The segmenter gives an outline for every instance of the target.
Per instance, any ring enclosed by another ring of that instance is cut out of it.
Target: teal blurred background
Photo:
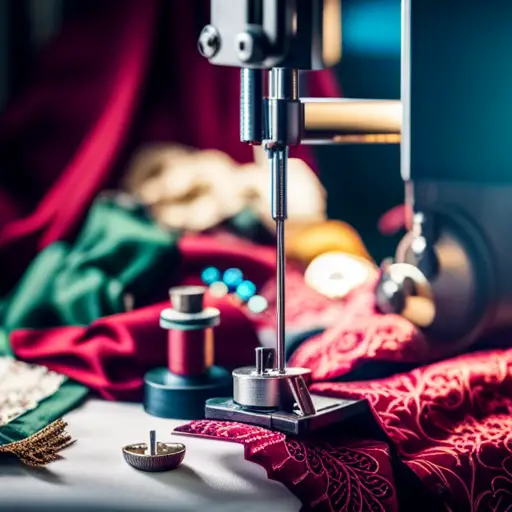
[[[318,149],[318,156],[321,166],[321,175],[329,197],[328,210],[330,216],[348,221],[359,231],[373,256],[378,260],[393,254],[400,237],[384,237],[377,232],[377,220],[381,215],[394,206],[403,202],[403,185],[400,175],[400,162],[399,145],[367,145],[363,146],[338,146],[322,147]],[[342,60],[336,71],[345,97],[387,99],[400,99],[401,0],[342,0]]]

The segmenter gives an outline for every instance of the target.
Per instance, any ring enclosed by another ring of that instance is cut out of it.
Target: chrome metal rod
[[[263,94],[263,85],[262,70],[242,68],[240,78],[240,140],[248,144],[257,145],[261,144],[263,133],[263,112],[262,108]]]
[[[152,430],[151,432],[150,430],[149,452],[149,454],[153,456],[156,455],[156,431]]]
[[[276,223],[276,271],[277,285],[276,318],[277,327],[276,340],[276,368],[279,373],[286,373],[285,347],[285,273],[286,269],[284,241],[285,237],[284,232],[287,213],[287,172],[288,146],[300,142],[300,132],[302,123],[301,106],[299,99],[299,75],[296,69],[273,68],[269,72],[269,87],[265,113],[265,143],[270,162],[272,201],[272,215]]]
[[[285,219],[276,219],[277,255],[277,298],[276,311],[277,333],[276,367],[279,372],[284,373],[286,368],[285,353],[285,269],[284,230]]]
[[[304,106],[304,123],[301,143],[306,144],[368,143],[399,143],[402,123],[402,103],[398,100],[368,100],[328,98],[324,99],[310,98],[301,98],[301,102]]]
[[[272,215],[276,223],[276,267],[277,289],[276,312],[277,333],[276,348],[276,367],[279,372],[284,372],[286,368],[285,353],[285,274],[286,270],[284,238],[285,221],[287,216],[286,199],[286,188],[288,148],[286,147],[281,149],[269,149],[268,153],[270,161],[272,198]]]
[[[278,99],[283,99],[298,100],[299,96],[299,87],[298,70],[296,69],[280,68],[272,68],[269,72],[269,98]]]

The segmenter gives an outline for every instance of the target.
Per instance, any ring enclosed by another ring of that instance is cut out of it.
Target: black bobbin
[[[204,419],[205,400],[217,396],[231,396],[233,388],[231,373],[222,368],[214,365],[214,337],[213,328],[220,323],[220,311],[215,308],[203,308],[203,301],[206,288],[197,286],[184,286],[170,289],[171,307],[163,310],[160,317],[160,326],[168,331],[168,367],[150,370],[144,377],[144,410],[152,415],[165,418],[186,419]]]

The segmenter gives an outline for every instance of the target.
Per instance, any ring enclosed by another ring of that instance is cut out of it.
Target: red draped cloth
[[[289,324],[302,325],[307,315],[319,316],[329,310],[338,319],[333,327],[302,345],[291,363],[312,368],[314,391],[340,397],[366,397],[370,402],[376,431],[361,438],[340,428],[327,436],[296,439],[262,429],[234,423],[200,421],[181,427],[181,432],[244,443],[246,458],[266,467],[269,477],[283,482],[302,500],[306,508],[317,510],[396,510],[413,504],[416,510],[510,510],[512,506],[511,418],[512,406],[512,349],[489,349],[434,363],[443,353],[433,353],[430,342],[403,318],[376,313],[370,288],[357,291],[346,303],[333,303],[307,289],[298,274],[289,273]],[[0,156],[4,170],[0,184],[0,256],[2,293],[12,286],[38,251],[55,241],[73,237],[98,191],[115,185],[132,150],[147,141],[170,140],[202,148],[219,148],[243,163],[253,158],[250,149],[238,143],[238,71],[211,66],[197,55],[193,26],[195,13],[205,2],[159,2],[155,0],[90,1],[87,16],[70,28],[43,54],[34,84],[12,103],[0,122]],[[10,339],[15,355],[25,361],[43,364],[86,385],[108,399],[139,399],[144,372],[166,361],[166,335],[157,325],[163,303],[141,309],[97,320],[89,326],[14,332]],[[241,242],[235,244],[211,237],[188,237],[179,242],[184,264],[180,274],[183,283],[197,282],[199,273],[206,265],[236,266],[260,285],[271,280],[275,270],[273,250]],[[269,323],[269,317],[252,318],[238,305],[226,298],[210,302],[221,309],[222,323],[216,330],[216,362],[229,368],[250,362],[257,342],[256,328]],[[337,93],[331,75],[319,72],[311,82],[311,94],[325,96]],[[372,363],[399,365],[399,371],[383,379],[372,379]],[[367,380],[341,382],[358,373]],[[429,498],[440,504],[432,508]]]
[[[116,185],[127,159],[136,148],[146,142],[171,141],[202,149],[217,149],[227,153],[240,163],[253,161],[252,148],[239,142],[239,69],[211,66],[197,51],[198,19],[210,3],[205,0],[189,0],[182,2],[163,0],[91,0],[79,21],[65,25],[62,35],[43,52],[31,84],[8,108],[0,120],[0,160],[3,170],[0,183],[0,267],[6,269],[0,280],[0,293],[4,293],[14,285],[36,253],[54,241],[72,237],[80,226],[87,210],[100,190]],[[322,97],[337,96],[339,92],[331,72],[322,72],[311,74],[308,85],[311,94]],[[303,147],[294,152],[313,166],[311,154]]]

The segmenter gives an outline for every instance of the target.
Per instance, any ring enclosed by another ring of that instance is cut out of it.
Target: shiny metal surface
[[[298,70],[277,68],[269,71],[269,100],[265,103],[266,125],[265,142],[270,164],[272,203],[272,215],[276,223],[276,266],[277,290],[276,313],[277,332],[276,341],[276,371],[283,374],[286,370],[285,349],[285,276],[286,270],[285,247],[285,223],[287,216],[287,190],[286,186],[287,174],[288,145],[297,142],[300,129],[300,119],[296,117],[300,104],[298,100],[299,85],[298,80]]]
[[[384,266],[382,276],[376,288],[376,302],[379,309],[384,313],[400,314],[419,327],[427,328],[433,323],[435,316],[435,308],[434,299],[430,285],[423,273],[415,266],[405,263],[395,263]]]
[[[399,288],[404,275],[414,282],[414,293],[405,293],[405,301],[414,295],[415,313],[403,314],[424,330],[433,344],[442,343],[455,353],[466,348],[486,332],[511,324],[512,300],[511,288],[512,274],[510,263],[512,244],[509,240],[507,224],[502,221],[504,211],[512,212],[512,205],[510,201],[511,188],[444,182],[415,182],[414,190],[415,219],[428,219],[419,230],[416,221],[412,231],[405,236],[397,248],[396,263],[407,265],[396,267],[392,264],[389,269],[394,269],[393,276],[388,272],[388,293],[394,285]],[[384,305],[382,282],[376,293],[383,311],[400,309],[398,296],[404,292],[399,290],[394,298],[395,304]],[[433,310],[435,314],[431,322],[418,321],[419,302],[422,297],[424,311]],[[399,270],[403,277],[396,278]],[[428,292],[424,280],[428,281]],[[433,303],[428,305],[431,296]]]
[[[272,348],[258,347],[256,350],[256,372],[261,375],[268,371],[273,369],[274,367],[275,354],[276,350]]]
[[[297,406],[301,416],[309,416],[316,413],[316,409],[311,395],[309,392],[308,387],[303,375],[298,375],[296,376],[291,376],[287,379],[287,383]]]
[[[203,303],[204,295],[206,292],[206,288],[199,286],[182,286],[169,289],[169,294],[173,309],[181,313],[200,313],[203,309]]]
[[[286,298],[285,289],[286,267],[285,244],[285,237],[284,233],[285,223],[285,218],[276,218],[276,225],[277,281],[276,328],[276,367],[279,372],[284,372],[286,367],[285,350],[285,302]]]
[[[276,343],[276,364],[278,371],[284,371],[285,367],[285,282],[286,267],[285,246],[285,222],[287,213],[286,202],[286,179],[287,169],[288,147],[282,149],[270,149],[269,153],[271,169],[272,215],[276,223],[276,268],[277,290],[276,313],[277,332]]]
[[[300,143],[301,133],[303,122],[303,109],[302,104],[299,100],[299,78],[298,71],[294,69],[274,68],[269,71],[268,76],[268,95],[264,102],[264,140],[267,148],[283,148],[290,145],[295,145]]]
[[[157,431],[153,430],[151,431],[150,432],[150,438],[149,451],[151,456],[157,455],[156,454],[156,432]]]
[[[131,466],[138,470],[150,472],[157,472],[168,471],[176,468],[183,462],[186,452],[186,448],[184,444],[178,443],[170,443],[156,442],[156,435],[154,431],[150,431],[150,442],[134,444],[123,447],[122,451],[125,461]]]
[[[283,410],[292,409],[295,402],[294,398],[287,381],[292,378],[302,377],[306,383],[311,373],[309,369],[299,368],[288,368],[283,372],[276,371],[268,372],[262,375],[258,373],[255,367],[244,367],[233,370],[234,391],[233,398],[236,403],[243,407],[255,409],[268,409]]]
[[[286,220],[287,216],[287,178],[288,148],[284,147],[283,149],[269,149],[267,152],[269,158],[271,181],[271,212],[274,220]]]
[[[241,86],[240,91],[240,140],[251,145],[258,145],[262,143],[263,129],[263,83],[262,70],[243,68],[241,70],[240,82]]]
[[[281,99],[298,100],[299,96],[298,69],[274,68],[269,71],[269,98],[276,99]]]
[[[207,400],[205,408],[205,418],[210,420],[240,422],[255,425],[268,429],[278,431],[295,436],[302,436],[335,425],[342,430],[346,425],[350,428],[354,426],[354,420],[360,421],[365,426],[373,417],[366,400],[355,400],[324,397],[326,396],[310,395],[312,406],[315,410],[314,414],[303,414],[296,410],[292,412],[284,410],[263,410],[243,408],[230,398],[215,398]]]
[[[301,143],[307,144],[320,143],[325,144],[348,143],[399,143],[401,138],[402,114],[402,103],[398,100],[371,100],[318,98],[301,98],[304,111],[304,125],[301,137]]]

